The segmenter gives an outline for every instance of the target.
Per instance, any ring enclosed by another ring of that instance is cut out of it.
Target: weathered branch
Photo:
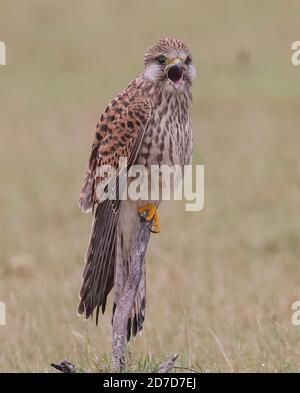
[[[157,373],[167,373],[173,368],[176,361],[179,355],[177,354],[169,356],[165,362],[161,364],[156,372]]]
[[[127,326],[129,317],[132,310],[139,285],[142,275],[144,261],[148,243],[150,236],[150,232],[148,227],[149,223],[141,221],[138,233],[134,245],[131,257],[131,263],[129,267],[129,272],[123,295],[120,299],[116,307],[113,320],[112,345],[112,368],[119,371],[125,362],[125,349],[127,341]]]
[[[139,285],[142,275],[145,256],[150,236],[149,224],[144,220],[140,222],[139,230],[136,237],[131,257],[131,262],[129,268],[129,272],[123,295],[120,299],[116,307],[113,320],[112,337],[112,368],[116,371],[120,370],[125,363],[125,350],[127,342],[127,330],[128,320],[133,307]],[[159,373],[168,373],[173,367],[178,356],[178,354],[172,355],[163,363],[159,367],[156,372]],[[58,364],[51,363],[54,368],[64,373],[76,373],[75,365],[65,360]]]
[[[51,366],[60,371],[63,373],[76,373],[76,369],[74,365],[66,360],[64,360],[58,364],[52,363],[51,362]]]
[[[168,373],[173,368],[177,358],[178,358],[178,354],[173,355],[169,356],[165,362],[163,362],[155,372],[158,373]],[[52,363],[51,362],[51,366],[60,371],[63,373],[75,373],[77,372],[75,367],[74,364],[73,364],[66,360],[64,360],[58,364]]]

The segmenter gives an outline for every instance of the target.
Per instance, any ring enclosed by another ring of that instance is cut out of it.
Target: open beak
[[[181,59],[177,58],[174,58],[170,63],[167,69],[167,77],[169,81],[173,84],[176,89],[178,89],[183,79],[183,67]]]

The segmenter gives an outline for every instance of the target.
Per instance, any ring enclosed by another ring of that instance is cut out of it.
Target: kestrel
[[[192,153],[192,125],[189,110],[192,101],[191,88],[195,73],[191,52],[183,42],[173,37],[160,40],[147,50],[144,59],[144,71],[107,105],[97,124],[96,133],[79,202],[83,212],[93,211],[93,221],[89,243],[85,259],[85,265],[78,312],[86,318],[91,317],[96,308],[96,323],[98,323],[100,307],[104,313],[108,294],[114,286],[114,298],[113,315],[119,299],[123,293],[128,274],[131,251],[139,226],[139,214],[146,214],[146,220],[153,224],[154,232],[159,232],[160,228],[157,213],[157,208],[160,201],[142,201],[101,199],[97,187],[106,175],[98,173],[103,165],[110,165],[117,169],[120,157],[126,157],[128,168],[135,164],[143,165],[148,171],[154,165],[178,165],[183,166],[191,163]],[[145,316],[146,294],[146,277],[144,269],[128,325],[128,339],[142,329]]]

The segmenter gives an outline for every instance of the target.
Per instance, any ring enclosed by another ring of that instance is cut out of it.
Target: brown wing
[[[94,207],[94,218],[90,240],[86,256],[86,263],[83,275],[83,282],[80,294],[80,301],[78,312],[88,318],[97,306],[96,319],[98,323],[99,307],[104,313],[107,296],[113,286],[114,282],[116,231],[120,207],[120,201],[112,201],[107,199],[101,202],[99,192],[96,192],[98,186],[103,180],[112,181],[107,173],[101,173],[101,167],[108,164],[118,170],[119,157],[126,157],[128,161],[128,167],[134,163],[150,116],[151,108],[149,101],[140,95],[139,90],[135,90],[131,95],[125,90],[123,94],[112,101],[103,114],[97,126],[96,138],[93,145],[87,173],[80,197],[80,204],[85,211]]]

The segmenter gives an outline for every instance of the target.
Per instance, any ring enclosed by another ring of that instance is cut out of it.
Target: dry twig
[[[123,295],[117,304],[113,320],[112,345],[112,366],[114,370],[120,370],[125,362],[125,349],[127,341],[127,326],[131,311],[133,307],[142,274],[143,266],[148,243],[150,236],[150,232],[148,226],[149,224],[144,221],[141,221],[140,226],[133,249],[131,259],[131,263],[129,267],[129,273]]]
[[[141,219],[139,230],[136,238],[131,257],[131,263],[129,267],[129,272],[123,295],[117,304],[113,319],[112,338],[112,368],[117,371],[121,370],[125,363],[125,350],[127,342],[127,326],[131,311],[133,307],[139,285],[142,275],[144,260],[150,236],[149,223]],[[156,372],[159,373],[168,373],[173,367],[178,356],[178,354],[170,356],[164,363],[162,363]],[[75,365],[65,360],[58,364],[51,364],[51,366],[64,373],[76,373]]]
[[[166,361],[161,364],[156,372],[157,373],[168,373],[173,368],[176,361],[179,355],[180,354],[177,354],[169,356]]]

